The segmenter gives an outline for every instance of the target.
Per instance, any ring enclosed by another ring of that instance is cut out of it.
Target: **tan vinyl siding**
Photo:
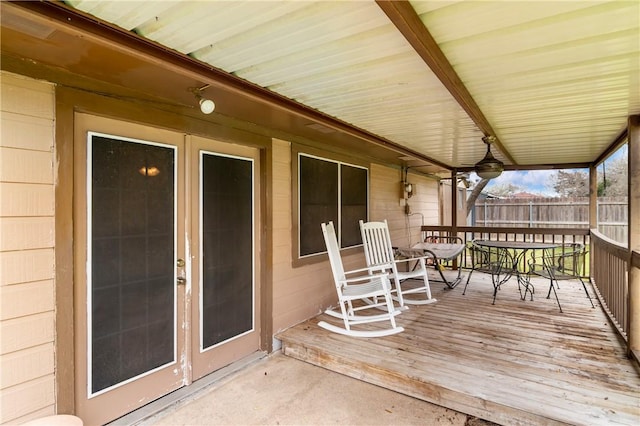
[[[409,174],[408,181],[413,185],[414,195],[405,202],[410,205],[411,213],[408,217],[405,213],[405,207],[400,203],[404,196],[401,184],[403,178],[401,170],[391,168],[376,164],[372,164],[370,170],[371,175],[370,182],[370,220],[375,221],[387,220],[391,234],[392,242],[395,246],[406,246],[414,244],[420,240],[420,229],[422,225],[438,225],[438,184],[437,180],[417,174]]]
[[[52,85],[2,72],[1,77],[0,203],[0,359],[1,366],[0,383],[0,423],[19,423],[33,418],[55,413],[54,341],[55,337],[54,247],[54,93]]]
[[[291,144],[285,141],[273,140],[273,196],[274,200],[273,227],[273,329],[276,333],[311,317],[319,313],[328,306],[335,304],[336,295],[328,261],[297,267],[292,266],[293,259],[292,244],[294,237],[292,219],[292,189]],[[400,203],[401,193],[400,189],[401,173],[399,169],[371,163],[369,170],[370,176],[370,220],[388,220],[394,244],[406,245],[406,236],[410,233],[413,241],[419,237],[423,214],[425,224],[438,225],[438,181],[421,176],[411,176],[410,180],[416,187],[416,194],[409,201],[415,214],[407,217]],[[346,269],[354,269],[364,266],[364,255],[360,250],[342,258]]]

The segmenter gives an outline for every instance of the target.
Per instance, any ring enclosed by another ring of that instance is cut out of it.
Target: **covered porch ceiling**
[[[64,2],[2,3],[2,69],[40,76],[52,76],[58,84],[129,99],[163,108],[175,108],[186,114],[225,125],[272,131],[332,145],[338,149],[361,152],[428,173],[446,175],[453,169],[469,169],[487,152],[481,136],[496,135],[493,154],[507,165],[507,169],[582,166],[598,161],[625,138],[628,116],[640,113],[640,1],[115,1],[71,0]],[[208,117],[200,114],[192,89],[202,87],[204,95],[216,101],[216,111]]]

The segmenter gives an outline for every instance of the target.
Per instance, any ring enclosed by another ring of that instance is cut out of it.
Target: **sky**
[[[492,187],[501,187],[510,184],[521,188],[521,192],[527,192],[544,196],[554,196],[558,194],[553,190],[553,177],[557,171],[551,170],[545,170],[541,171],[505,171],[498,177],[491,180],[484,190],[490,193]],[[474,180],[478,178],[473,172],[470,179]]]
[[[511,184],[520,188],[522,192],[527,192],[550,197],[559,195],[553,190],[553,178],[557,171],[555,170],[539,170],[537,171],[505,171],[498,177],[490,181],[485,188],[485,192],[491,192],[491,187],[502,187]],[[611,156],[607,159],[607,163],[618,158],[627,153],[627,145],[625,144]],[[474,181],[480,180],[475,173],[471,173],[470,179]],[[601,172],[603,166],[599,166],[597,171]]]

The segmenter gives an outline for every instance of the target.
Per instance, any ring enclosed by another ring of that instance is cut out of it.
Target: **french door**
[[[259,349],[257,261],[258,185],[258,151],[253,149],[221,143],[176,132],[76,113],[74,213],[75,240],[75,330],[76,412],[88,425],[108,422]]]
[[[193,262],[191,270],[193,299],[191,313],[192,338],[191,343],[193,379],[197,379],[236,360],[239,354],[246,355],[259,349],[259,296],[256,285],[259,266],[256,225],[259,221],[258,208],[259,197],[255,190],[258,186],[259,166],[257,151],[253,148],[231,145],[191,136],[189,140],[191,147],[191,178],[197,188],[198,196],[191,199],[192,213],[191,223],[199,232],[194,231],[192,241]]]

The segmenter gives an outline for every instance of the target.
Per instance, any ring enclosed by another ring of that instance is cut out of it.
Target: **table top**
[[[550,249],[558,247],[562,244],[558,243],[547,243],[531,241],[530,242],[524,241],[501,241],[479,240],[475,240],[474,243],[480,246],[492,248],[520,249],[526,250],[545,249]]]

